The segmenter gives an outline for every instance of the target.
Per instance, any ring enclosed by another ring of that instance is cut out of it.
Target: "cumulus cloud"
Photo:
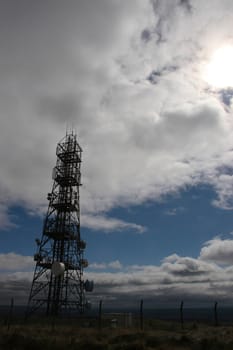
[[[155,302],[160,303],[160,305],[173,305],[183,298],[186,302],[199,303],[208,303],[215,300],[223,302],[230,302],[232,298],[233,278],[232,260],[233,240],[227,239],[214,238],[214,239],[205,243],[200,252],[200,256],[196,258],[185,256],[180,256],[175,253],[163,259],[160,265],[124,265],[119,260],[107,262],[95,262],[91,263],[85,272],[84,276],[90,280],[94,280],[95,288],[92,294],[86,295],[95,305],[101,298],[105,301],[114,300],[117,306],[124,304],[128,306],[135,304],[142,296],[148,303]],[[8,254],[1,254],[0,258],[1,268],[0,274],[1,290],[1,301],[9,303],[9,296],[15,297],[16,303],[26,303],[28,297],[33,274],[32,269],[32,257],[22,256],[12,253]]]
[[[171,267],[167,263],[163,263],[159,266],[129,266],[123,267],[121,271],[115,273],[109,272],[87,272],[88,277],[96,280],[94,300],[98,296],[106,300],[113,297],[118,304],[128,300],[129,303],[134,303],[142,297],[149,302],[176,303],[183,297],[187,301],[208,303],[211,299],[218,297],[222,300],[230,300],[230,285],[232,288],[232,281],[229,281],[229,272],[219,267],[216,268],[215,264],[205,264],[197,259],[178,257]],[[217,286],[215,290],[214,286]]]
[[[80,143],[83,149],[81,205],[84,225],[105,230],[129,229],[143,231],[140,225],[118,221],[107,217],[107,212],[113,207],[141,203],[150,199],[156,200],[168,192],[177,191],[184,186],[203,182],[211,184],[218,194],[215,204],[225,208],[231,192],[231,180],[223,169],[233,161],[232,111],[231,104],[224,104],[221,96],[210,88],[203,79],[202,73],[214,49],[225,43],[231,43],[231,37],[233,5],[226,1],[176,1],[167,0],[114,2],[105,0],[71,1],[67,5],[62,1],[32,2],[27,0],[2,2],[0,12],[2,27],[0,35],[1,52],[0,119],[0,156],[1,160],[0,177],[0,227],[8,226],[12,220],[7,214],[7,208],[17,203],[36,212],[42,212],[46,206],[45,195],[51,188],[50,172],[55,162],[55,149],[57,141],[64,135],[67,121],[76,127]]]
[[[179,256],[175,254],[173,255],[168,257],[163,260],[163,262],[162,266],[163,270],[168,272],[172,274],[172,275],[183,276],[183,277],[188,276],[203,275],[207,274],[211,272],[216,272],[219,268],[215,265],[204,262],[203,261],[188,257],[179,257]]]
[[[213,300],[230,301],[233,284],[232,271],[232,257],[230,259],[232,240],[213,239],[205,244],[202,248],[198,258],[184,257],[174,254],[163,259],[161,265],[138,265],[122,266],[120,271],[115,273],[107,271],[95,273],[94,271],[88,270],[87,274],[91,278],[96,280],[96,287],[94,300],[98,295],[107,300],[112,297],[117,304],[122,302],[131,303],[135,303],[137,299],[143,297],[148,303],[153,302],[173,304],[178,302],[179,300],[184,299],[188,302],[197,303],[207,303]],[[227,245],[228,249],[224,250]]]
[[[219,238],[215,238],[215,239],[208,241],[205,245],[201,250],[200,255],[200,259],[208,261],[212,261],[217,263],[229,265],[233,263],[233,240],[227,239],[223,240]]]

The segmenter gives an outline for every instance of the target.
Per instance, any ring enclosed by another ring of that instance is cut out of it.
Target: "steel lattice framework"
[[[38,248],[37,253],[33,256],[36,263],[28,304],[27,315],[29,315],[40,308],[44,308],[47,315],[57,315],[64,310],[75,309],[80,312],[84,312],[85,302],[85,291],[92,291],[94,283],[87,280],[84,284],[83,277],[83,269],[88,266],[88,261],[83,257],[86,244],[81,238],[80,233],[80,215],[79,188],[81,184],[81,158],[82,150],[77,141],[76,135],[73,132],[68,134],[58,143],[56,151],[57,159],[56,165],[53,171],[53,184],[52,191],[48,195],[49,204],[44,223],[43,231],[41,240],[36,240]]]

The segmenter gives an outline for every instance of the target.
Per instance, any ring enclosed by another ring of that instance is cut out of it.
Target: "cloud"
[[[109,263],[109,267],[113,269],[121,269],[122,267],[122,265],[119,260],[114,260],[116,261],[111,261],[113,262]]]
[[[173,275],[182,276],[191,276],[207,274],[212,271],[212,272],[217,270],[217,266],[208,264],[202,261],[193,258],[187,257],[180,257],[175,254],[173,255],[168,257],[163,260],[163,262],[162,267],[164,271],[167,271]]]
[[[184,298],[186,302],[199,303],[206,303],[217,299],[226,302],[231,300],[231,292],[233,283],[232,276],[231,260],[220,258],[218,254],[212,255],[210,259],[203,253],[206,245],[211,246],[215,240],[206,243],[206,244],[201,250],[199,258],[184,257],[174,254],[165,258],[159,266],[151,265],[138,265],[122,266],[121,271],[115,273],[109,272],[101,272],[96,274],[88,270],[87,275],[96,281],[95,297],[99,295],[107,300],[112,297],[118,305],[122,302],[135,303],[137,299],[143,297],[148,303],[153,302],[173,304]],[[232,243],[232,240],[223,240],[221,244],[230,246],[229,241]],[[223,259],[227,266],[223,267],[222,265]]]
[[[224,240],[223,240],[219,238],[215,238],[215,239],[208,241],[205,245],[201,250],[200,255],[200,259],[204,260],[205,261],[212,261],[221,264],[231,265],[233,262],[233,240],[228,239]]]
[[[232,175],[227,173],[228,169],[226,169],[226,174],[219,174],[213,179],[213,183],[217,192],[218,196],[217,197],[212,203],[217,207],[227,210],[229,210],[233,208],[233,177]]]
[[[30,269],[31,269],[34,267],[33,258],[30,256],[23,256],[19,254],[13,253],[15,252],[9,252],[11,253],[1,254],[0,255],[0,270],[2,271],[6,271],[10,270],[19,271]]]
[[[91,263],[89,266],[90,269],[95,270],[102,270],[110,268],[111,269],[115,269],[117,270],[122,268],[123,267],[119,260],[117,260],[107,263]]]
[[[138,233],[142,233],[146,231],[146,228],[140,225],[132,223],[129,223],[122,220],[117,219],[104,216],[96,215],[95,216],[91,215],[84,215],[86,214],[82,215],[82,225],[96,231],[101,230],[105,232],[118,231],[126,230],[130,230]]]
[[[139,224],[125,223],[108,217],[108,211],[117,206],[137,205],[149,200],[157,200],[167,193],[178,191],[185,186],[204,182],[212,185],[218,196],[214,204],[225,208],[230,198],[231,178],[222,170],[233,161],[232,112],[231,104],[227,108],[218,92],[214,93],[203,79],[202,72],[213,50],[224,43],[231,43],[233,5],[226,1],[205,1],[144,1],[110,2],[106,0],[90,1],[71,1],[67,4],[60,0],[56,1],[56,10],[52,0],[46,2],[12,1],[1,4],[2,29],[0,35],[1,49],[0,122],[0,221],[1,227],[9,226],[13,219],[7,215],[7,208],[17,204],[40,213],[47,205],[45,198],[51,187],[51,171],[55,163],[55,145],[64,135],[67,122],[73,124],[77,130],[79,140],[83,149],[81,205],[84,226],[106,230],[131,229],[141,232],[143,228]]]
[[[89,268],[93,269],[94,270],[102,269],[106,269],[106,265],[107,267],[106,263],[91,263],[90,265],[89,263]]]
[[[124,304],[129,307],[142,298],[150,305],[155,302],[161,305],[176,305],[180,300],[184,300],[193,304],[198,303],[206,304],[216,300],[223,302],[231,302],[232,296],[233,279],[232,276],[232,261],[233,239],[222,240],[219,238],[215,238],[205,243],[201,250],[198,258],[180,256],[175,253],[169,256],[164,258],[160,265],[125,265],[118,260],[110,262],[100,262],[91,263],[85,271],[84,276],[85,279],[94,280],[95,286],[93,293],[86,295],[96,305],[101,298],[105,302],[112,301],[114,305],[119,306]],[[4,268],[0,270],[1,292],[1,300],[5,303],[9,303],[9,297],[15,297],[16,303],[26,303],[28,297],[33,274],[32,269],[32,257],[22,256],[12,253],[8,254],[1,254],[0,259],[1,264]],[[8,269],[4,269],[7,264]]]
[[[100,272],[96,273],[88,269],[87,274],[89,279],[95,279],[95,295],[92,300],[98,300],[98,296],[102,298],[108,302],[108,298],[113,299],[116,305],[123,303],[130,305],[135,304],[136,301],[143,297],[148,303],[160,303],[160,305],[172,305],[177,304],[179,300],[183,299],[187,302],[196,303],[208,303],[212,300],[218,300],[222,302],[230,302],[233,283],[232,276],[232,258],[229,260],[230,252],[230,248],[224,253],[224,246],[230,247],[233,241],[227,240],[214,239],[203,246],[199,258],[183,257],[176,254],[171,255],[163,259],[161,265],[138,265],[122,266],[120,272]],[[218,244],[219,249],[213,249],[212,253],[207,254],[206,247],[213,248]],[[223,261],[225,266],[222,265]]]
[[[17,228],[18,226],[13,222],[15,218],[14,216],[9,214],[7,204],[0,204],[0,226],[2,230],[8,230],[12,228]]]
[[[1,290],[0,288],[1,305],[9,305],[10,303],[11,298],[14,298],[14,303],[17,305],[26,305],[29,295],[31,286],[32,276],[32,272],[30,273],[23,272],[25,273],[20,272],[16,273],[0,274]]]

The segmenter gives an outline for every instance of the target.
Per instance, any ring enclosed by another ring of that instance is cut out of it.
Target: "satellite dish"
[[[54,262],[53,263],[51,269],[51,271],[55,276],[56,277],[62,276],[64,274],[65,268],[65,267],[64,263],[56,261]]]

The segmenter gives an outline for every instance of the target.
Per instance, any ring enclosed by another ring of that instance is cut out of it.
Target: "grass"
[[[233,325],[214,327],[210,325],[187,323],[183,330],[179,323],[162,321],[151,320],[146,322],[144,331],[139,330],[138,327],[130,328],[117,327],[119,328],[104,327],[100,330],[97,326],[87,328],[87,322],[84,327],[74,322],[65,323],[61,322],[54,325],[47,323],[20,324],[15,322],[9,329],[2,323],[0,330],[0,349],[8,350],[46,350],[50,349],[57,350],[65,349],[74,350],[148,350],[156,349],[161,350],[208,350],[233,350]]]

